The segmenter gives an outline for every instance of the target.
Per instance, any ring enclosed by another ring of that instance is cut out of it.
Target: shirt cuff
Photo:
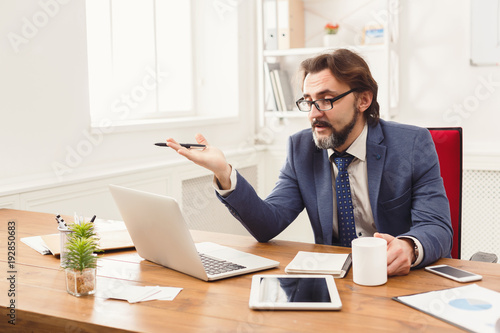
[[[424,252],[423,247],[420,241],[414,237],[410,236],[402,236],[396,238],[402,238],[411,239],[417,247],[418,251],[418,255],[414,262],[411,265],[411,267],[415,267],[419,265],[422,261],[424,257]]]
[[[218,194],[225,198],[226,197],[230,195],[234,190],[236,188],[237,180],[237,176],[236,171],[231,165],[231,172],[230,177],[231,185],[230,189],[226,190],[224,190],[220,189],[219,183],[217,179],[214,174],[213,181],[213,186],[215,190],[216,190]]]

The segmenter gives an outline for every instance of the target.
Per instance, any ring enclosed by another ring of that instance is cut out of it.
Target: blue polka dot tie
[[[338,173],[335,182],[337,201],[337,214],[339,234],[340,246],[351,247],[351,241],[357,237],[356,233],[350,185],[349,179],[349,175],[347,171],[348,166],[352,161],[354,157],[348,154],[345,154],[341,156],[334,155],[334,161],[338,169]]]

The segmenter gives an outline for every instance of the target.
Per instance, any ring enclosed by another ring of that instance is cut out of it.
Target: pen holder
[[[67,252],[66,245],[67,241],[69,236],[72,231],[67,229],[63,229],[59,227],[58,227],[60,238],[60,266],[63,267],[63,264],[66,257]]]

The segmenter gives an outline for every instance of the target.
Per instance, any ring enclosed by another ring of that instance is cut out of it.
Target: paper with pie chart
[[[460,327],[474,332],[497,333],[495,326],[500,320],[500,293],[480,286],[476,284],[471,284],[466,286],[412,295],[396,297],[394,299],[402,303]]]

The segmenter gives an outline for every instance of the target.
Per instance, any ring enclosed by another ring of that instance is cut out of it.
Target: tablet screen
[[[271,278],[261,277],[260,282],[262,290],[260,297],[260,301],[285,303],[296,302],[332,302],[328,292],[328,288],[325,279],[321,278],[281,278],[277,277]]]
[[[324,276],[264,275],[254,276],[252,284],[250,307],[258,309],[260,308],[265,309],[319,309],[324,308],[335,309],[339,309],[341,305],[340,299],[332,276]]]

